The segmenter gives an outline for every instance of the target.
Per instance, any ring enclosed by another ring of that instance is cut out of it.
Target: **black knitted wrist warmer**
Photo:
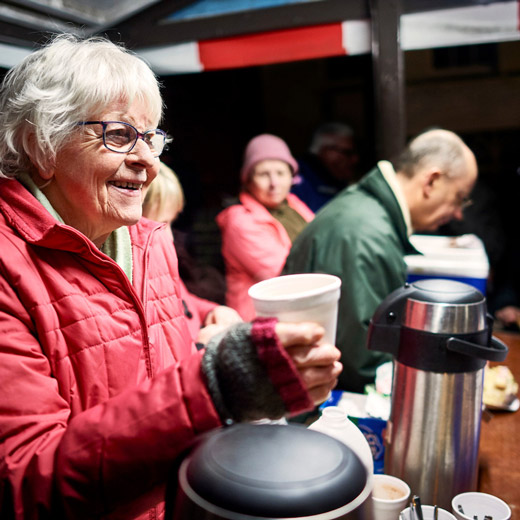
[[[209,391],[218,412],[223,422],[238,421],[250,421],[264,418],[277,419],[285,415],[286,410],[283,400],[270,380],[265,367],[258,358],[256,346],[251,342],[251,323],[240,323],[228,329],[226,333],[212,339],[207,346],[202,362],[202,368],[206,378]]]

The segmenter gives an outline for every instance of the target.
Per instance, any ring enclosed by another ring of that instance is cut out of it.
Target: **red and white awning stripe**
[[[158,74],[171,74],[252,66],[334,56],[363,54],[371,52],[370,29],[370,20],[356,20],[344,22],[274,31],[194,42],[141,51],[140,55],[146,59]],[[449,9],[402,15],[400,36],[402,48],[406,50],[481,43],[520,40],[520,0],[493,3],[488,5]]]
[[[168,74],[185,73],[260,65],[334,56],[371,53],[370,20],[355,20],[322,25],[312,26],[178,44],[137,51],[158,74]],[[409,50],[480,43],[520,40],[520,0],[510,0],[486,5],[447,9],[403,15],[401,19],[400,39],[403,50]],[[21,49],[5,44],[0,44],[0,66],[11,67],[32,51],[28,49]]]
[[[273,31],[262,33],[204,41],[199,42],[199,52],[200,62],[204,70],[208,70],[270,64],[350,54],[365,53],[370,51],[370,27],[368,21],[346,22]],[[352,26],[352,35],[349,34]]]
[[[166,74],[224,69],[277,63],[335,56],[361,54],[370,52],[370,25],[368,20],[361,20],[280,30],[180,44],[139,52],[141,56],[146,59],[157,73]]]

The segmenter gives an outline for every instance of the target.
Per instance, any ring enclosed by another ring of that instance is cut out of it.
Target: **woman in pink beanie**
[[[294,239],[314,216],[313,212],[296,196],[290,193],[293,178],[297,171],[298,165],[285,142],[279,137],[269,134],[261,134],[250,141],[245,150],[243,164],[240,174],[241,182],[240,202],[225,209],[216,218],[222,234],[222,252],[226,267],[226,279],[227,285],[226,304],[238,311],[244,320],[252,320],[255,314],[252,302],[248,295],[248,289],[256,282],[279,275],[284,265]]]

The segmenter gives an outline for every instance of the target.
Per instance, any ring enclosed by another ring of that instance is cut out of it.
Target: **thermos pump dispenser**
[[[377,309],[370,323],[367,344],[368,348],[393,354],[394,364],[390,417],[386,431],[385,472],[398,477],[409,483],[413,493],[419,495],[423,503],[434,504],[449,509],[452,497],[461,492],[476,490],[477,479],[484,368],[488,360],[501,361],[505,359],[509,348],[492,335],[492,318],[488,315],[485,297],[470,285],[450,280],[429,279],[407,284],[390,294]]]

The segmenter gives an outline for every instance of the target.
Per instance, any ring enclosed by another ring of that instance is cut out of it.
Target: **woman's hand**
[[[341,353],[334,345],[325,343],[318,344],[324,333],[323,327],[315,323],[306,322],[298,323],[286,323],[278,322],[276,326],[276,332],[282,344],[292,359],[315,405],[324,402],[329,396],[330,391],[336,386],[338,377],[342,370],[342,365],[339,361]]]
[[[226,306],[220,305],[211,310],[206,316],[204,322],[204,326],[213,325],[220,325],[226,327],[243,321],[238,312],[231,308]]]
[[[198,333],[197,342],[206,345],[213,336],[221,332],[232,325],[243,321],[239,314],[232,308],[225,306],[218,306],[211,310],[206,316],[203,326]]]

